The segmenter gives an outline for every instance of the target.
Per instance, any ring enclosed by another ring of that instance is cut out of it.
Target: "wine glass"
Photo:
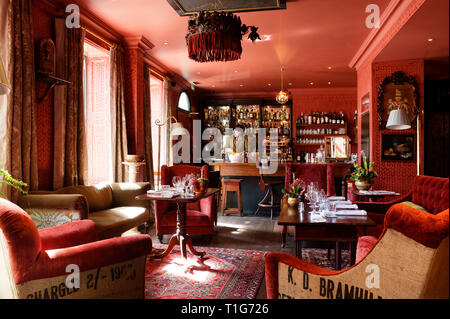
[[[182,192],[182,178],[179,176],[174,176],[172,179],[172,183],[175,188],[177,192]]]

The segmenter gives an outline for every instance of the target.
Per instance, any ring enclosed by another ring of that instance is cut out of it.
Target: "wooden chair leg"
[[[224,216],[224,213],[227,207],[226,208],[227,204],[227,197],[228,193],[226,189],[222,192],[222,216]]]
[[[238,197],[238,206],[240,213],[241,218],[243,215],[243,210],[242,199],[240,189],[237,193]]]

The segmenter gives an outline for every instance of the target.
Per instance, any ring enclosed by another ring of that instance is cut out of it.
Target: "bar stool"
[[[262,168],[262,164],[263,163],[259,162],[260,182],[259,182],[261,190],[266,192],[264,197],[258,204],[258,208],[254,215],[256,216],[262,208],[270,208],[271,212],[271,219],[273,219],[273,212],[274,208],[281,208],[281,199],[277,192],[276,193],[275,187],[284,184],[280,181],[265,181]],[[275,193],[279,199],[275,203]],[[270,197],[270,201],[267,201],[269,198]]]
[[[243,213],[241,191],[240,183],[242,182],[242,179],[222,179],[222,215],[229,214],[234,214],[238,213],[241,217]],[[228,192],[237,192],[238,202],[238,208],[228,208],[227,206],[227,202]]]

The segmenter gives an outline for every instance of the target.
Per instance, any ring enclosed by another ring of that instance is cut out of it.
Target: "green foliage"
[[[373,166],[374,163],[372,162],[367,163],[367,159],[364,153],[363,154],[363,158],[361,167],[355,160],[354,165],[354,171],[351,176],[350,179],[352,181],[366,181],[370,183],[373,183],[373,178],[374,178],[378,176],[376,172],[374,171]]]
[[[11,174],[7,171],[3,169],[0,169],[0,184],[4,184],[14,188],[15,189],[19,190],[22,194],[27,194],[27,191],[22,188],[29,186],[27,184],[19,180],[17,180],[11,176]],[[6,195],[0,191],[0,196],[6,198]]]

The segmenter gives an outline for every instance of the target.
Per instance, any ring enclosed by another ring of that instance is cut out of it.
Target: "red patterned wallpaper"
[[[414,178],[417,174],[417,166],[416,162],[405,163],[396,161],[381,161],[381,137],[382,133],[408,134],[416,134],[416,130],[412,129],[399,131],[387,130],[378,130],[377,109],[377,99],[378,85],[388,76],[397,71],[402,71],[408,76],[414,76],[419,88],[419,93],[420,107],[423,108],[424,98],[424,60],[406,60],[404,61],[397,61],[377,63],[372,63],[372,100],[371,111],[374,116],[371,116],[372,133],[371,144],[371,151],[372,157],[375,162],[375,168],[379,175],[374,185],[374,188],[392,190],[403,194],[409,191],[413,182]],[[422,150],[419,153],[423,154],[423,143],[421,143]],[[421,135],[423,137],[423,128]]]
[[[44,190],[53,190],[53,110],[54,106],[53,99],[53,91],[51,90],[47,98],[40,103],[36,105],[37,129],[37,146],[39,189]],[[36,45],[41,38],[54,38],[52,33],[53,15],[52,8],[45,6],[41,1],[33,0],[33,19],[34,37]],[[45,92],[47,84],[37,81],[36,86],[37,97],[41,97]]]

